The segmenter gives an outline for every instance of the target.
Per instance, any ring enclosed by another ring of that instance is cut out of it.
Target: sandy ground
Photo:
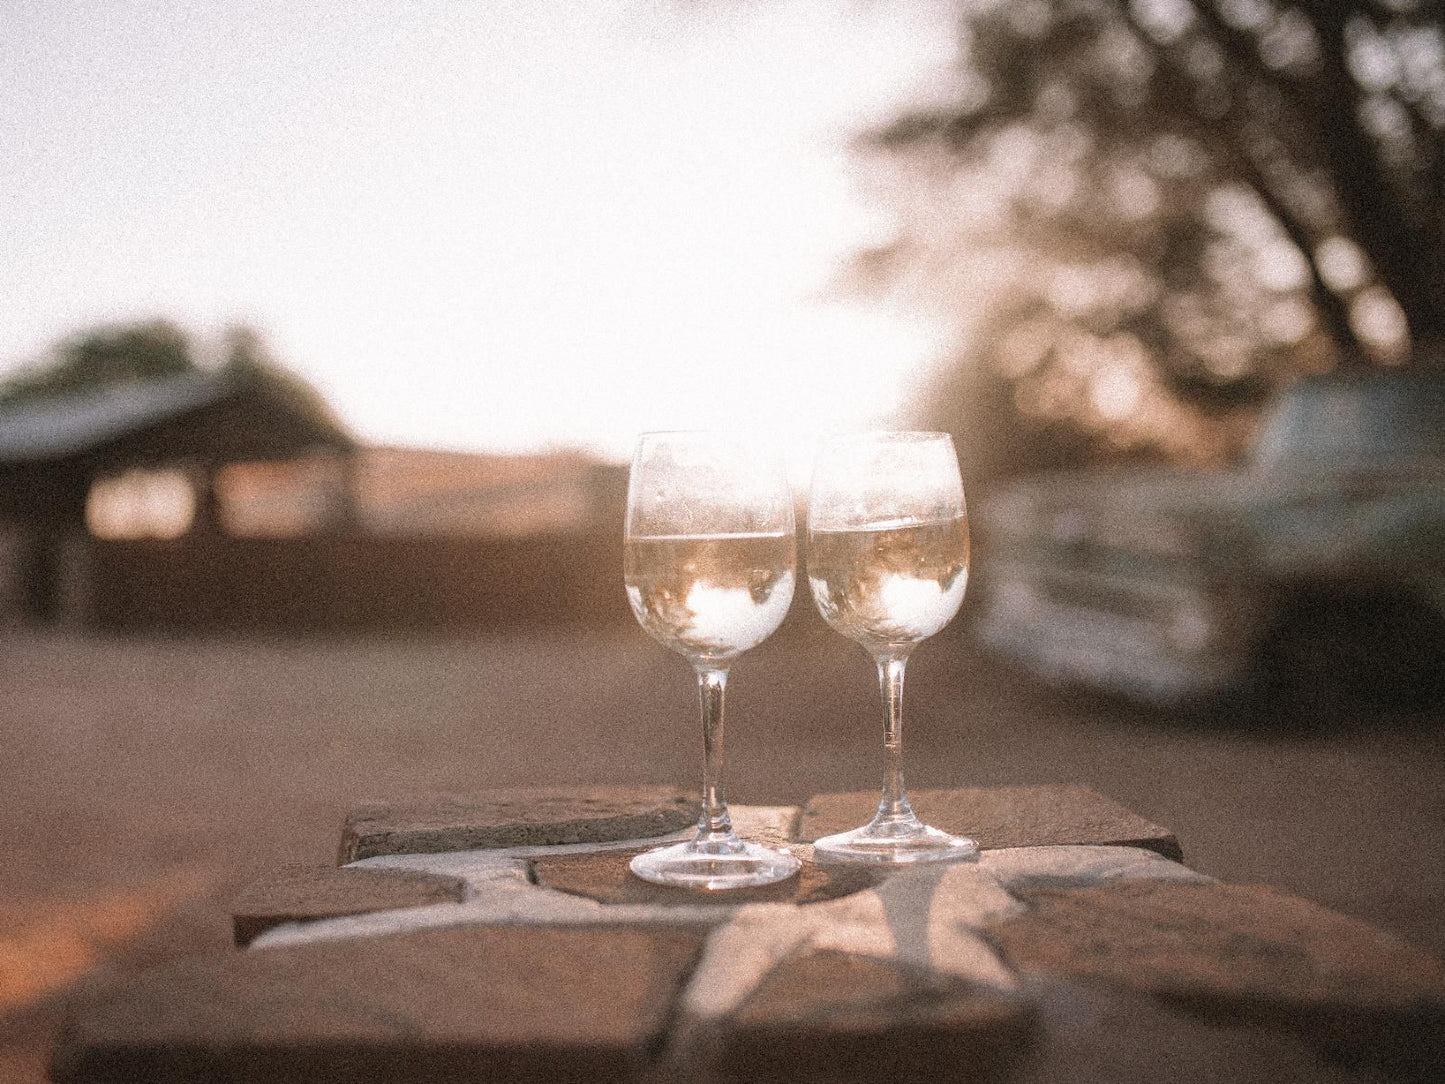
[[[0,1082],[37,1081],[65,1004],[158,959],[227,944],[226,900],[250,875],[281,862],[331,862],[345,808],[359,798],[409,792],[578,781],[695,781],[701,754],[691,673],[633,627],[597,631],[567,629],[455,639],[275,640],[122,639],[0,631]],[[1179,719],[1044,689],[977,655],[961,634],[946,634],[917,651],[909,670],[906,745],[910,781],[914,786],[1085,781],[1178,833],[1193,866],[1231,880],[1271,882],[1384,926],[1445,956],[1445,709],[1412,718],[1361,711],[1323,734],[1241,727],[1225,719]],[[735,802],[796,802],[815,790],[871,788],[879,772],[880,732],[871,665],[861,651],[817,624],[799,622],[737,664],[729,689],[728,792]]]

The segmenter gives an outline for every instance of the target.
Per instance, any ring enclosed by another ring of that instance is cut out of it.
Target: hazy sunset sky
[[[316,383],[358,433],[373,440],[479,449],[527,449],[565,443],[623,455],[638,429],[727,424],[811,433],[885,418],[938,345],[938,330],[864,306],[818,299],[840,256],[887,229],[854,186],[843,142],[859,126],[940,85],[954,50],[944,3],[731,2],[350,0],[224,3],[7,0],[0,52],[0,373],[35,357],[64,334],[97,322],[163,315],[205,335],[242,320],[264,331],[279,357]]]

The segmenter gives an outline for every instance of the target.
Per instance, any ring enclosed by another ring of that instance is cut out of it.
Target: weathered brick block
[[[1056,784],[916,790],[909,793],[916,812],[931,825],[975,839],[983,849],[1053,845],[1119,845],[1147,848],[1175,861],[1184,860],[1175,835],[1088,787],[1074,784]],[[857,827],[872,818],[879,796],[873,791],[816,795],[806,803],[798,837],[809,843],[823,836]]]
[[[460,850],[602,842],[667,835],[695,823],[699,813],[698,794],[673,787],[594,786],[561,788],[519,788],[482,791],[472,795],[444,795],[369,803],[350,812],[344,825],[340,851],[340,864],[381,855],[446,852]]]
[[[667,1022],[672,1000],[701,948],[701,934],[671,929],[484,927],[455,929],[199,958],[151,971],[74,1020],[56,1052],[52,1077],[61,1084],[171,1084],[218,1081],[300,1084],[343,1080],[357,1084],[436,1084],[449,1081],[614,1082],[639,1079]]]

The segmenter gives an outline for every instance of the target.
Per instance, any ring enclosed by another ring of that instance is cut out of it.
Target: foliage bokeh
[[[1129,0],[972,0],[961,7],[957,79],[943,104],[910,112],[861,139],[880,203],[890,208],[898,228],[888,243],[859,254],[848,273],[851,286],[956,322],[960,347],[926,395],[921,421],[958,432],[983,475],[1088,459],[1149,455],[1199,463],[1226,460],[1247,442],[1257,407],[1280,385],[1306,373],[1384,365],[1433,365],[1445,353],[1445,138],[1445,20],[1438,6],[1401,0]]]

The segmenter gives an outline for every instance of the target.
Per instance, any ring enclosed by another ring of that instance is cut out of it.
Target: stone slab
[[[1012,1068],[1007,1084],[1307,1084],[1383,1084],[1378,1074],[1337,1064],[1313,1044],[1286,1031],[1208,1021],[1155,999],[1120,987],[1057,981],[1027,983],[1025,989],[1038,1009],[1034,1043]]]
[[[668,1022],[671,1004],[701,949],[701,934],[673,929],[484,927],[192,959],[149,972],[71,1020],[54,1057],[52,1072],[57,1084],[117,1084],[213,1081],[295,1084],[342,1080],[358,1084],[463,1081],[609,1082],[638,1080],[645,1073]]]
[[[1177,862],[1184,859],[1178,840],[1172,832],[1145,819],[1089,787],[1077,783],[917,790],[909,793],[916,812],[930,824],[975,839],[983,849],[1057,845],[1112,845],[1145,848]],[[878,791],[818,794],[805,803],[798,839],[807,842],[866,823],[876,810]]]
[[[1084,787],[1022,787],[918,793],[919,808],[928,819],[977,834],[988,849],[975,861],[890,871],[812,862],[810,845],[792,843],[805,864],[801,876],[765,889],[710,894],[663,888],[632,878],[626,861],[658,838],[638,835],[638,817],[673,839],[686,837],[696,808],[689,793],[669,788],[510,791],[428,803],[389,803],[356,820],[351,847],[397,846],[342,870],[289,870],[241,897],[238,915],[270,926],[249,952],[164,966],[75,1018],[55,1058],[60,1084],[130,1081],[608,1081],[1004,1081],[1356,1081],[1445,1079],[1445,972],[1439,962],[1372,928],[1271,889],[1221,885],[1164,856],[1174,837]],[[794,807],[737,807],[740,832],[781,845],[802,821]],[[813,824],[871,809],[872,794],[820,796],[808,807]]]
[[[617,786],[496,789],[469,795],[443,795],[367,803],[347,815],[340,848],[340,865],[379,855],[452,852],[479,848],[504,848],[600,842],[660,837],[695,824],[699,813],[697,793],[670,786],[623,787]]]
[[[872,869],[805,862],[797,875],[772,885],[724,891],[695,890],[653,884],[634,876],[627,865],[638,850],[562,855],[532,860],[533,877],[539,885],[610,904],[655,904],[667,906],[734,906],[765,902],[804,905],[835,899],[876,886],[885,878],[881,872]]]
[[[965,1066],[970,1080],[988,1079],[1016,1060],[1028,1046],[1033,1020],[1032,1005],[1023,997],[928,970],[877,957],[825,950],[793,953],[774,968],[735,1013],[720,1025],[713,1072],[718,1079],[749,1084],[847,1084],[853,1082],[950,1080]]]
[[[1038,846],[992,849],[982,851],[978,864],[980,869],[1010,891],[1015,889],[1081,887],[1130,879],[1152,879],[1212,883],[1215,879],[1162,856],[1156,851],[1132,847],[1084,845],[1080,846]]]
[[[306,866],[287,866],[276,870],[246,887],[231,904],[234,944],[244,947],[268,930],[287,922],[310,921],[450,902],[459,902],[467,897],[467,884],[458,878],[406,871]]]
[[[1022,971],[1098,981],[1133,989],[1213,1018],[1287,1028],[1334,1048],[1356,1051],[1405,1071],[1421,1059],[1445,1078],[1445,964],[1383,931],[1267,886],[1132,880],[1077,889],[1014,888],[1029,910],[985,925],[984,932],[1009,964]]]

